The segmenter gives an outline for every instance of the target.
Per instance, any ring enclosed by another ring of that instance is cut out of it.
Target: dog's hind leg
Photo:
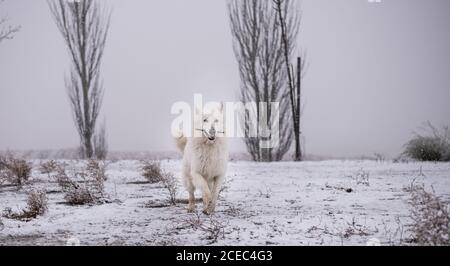
[[[203,199],[203,203],[204,207],[203,212],[206,214],[210,214],[210,207],[212,196],[207,182],[203,177],[203,176],[195,172],[191,172],[192,178],[193,176],[193,181],[196,187],[199,187],[202,191]]]

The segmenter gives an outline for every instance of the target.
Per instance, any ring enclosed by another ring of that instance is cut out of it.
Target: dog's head
[[[211,104],[205,105],[203,112],[196,110],[196,114],[195,129],[197,132],[201,131],[201,136],[206,142],[211,144],[215,142],[217,138],[224,137],[225,135],[223,103],[218,104]]]

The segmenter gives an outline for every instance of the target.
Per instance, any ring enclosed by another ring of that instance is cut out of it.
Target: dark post
[[[297,83],[296,102],[296,106],[295,114],[296,122],[294,126],[296,126],[295,131],[295,139],[296,137],[295,145],[296,143],[295,152],[295,160],[297,161],[301,161],[302,159],[302,155],[300,139],[301,131],[300,123],[301,111],[301,70],[302,66],[301,57],[297,57]]]

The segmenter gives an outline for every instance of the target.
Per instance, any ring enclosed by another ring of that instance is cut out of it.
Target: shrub
[[[406,148],[405,153],[412,158],[422,161],[439,161],[444,159],[444,154],[446,149],[441,143],[439,139],[432,137],[428,137],[418,136],[408,142]]]
[[[60,167],[55,177],[58,184],[62,190],[65,194],[64,198],[68,204],[75,205],[81,205],[94,203],[95,199],[86,186],[86,183],[82,184],[71,179],[67,174],[64,167]]]
[[[33,217],[35,217],[39,215],[43,215],[48,209],[48,203],[47,196],[45,191],[33,191],[29,193],[29,194],[27,202],[28,209],[28,213],[33,215]]]
[[[218,193],[218,198],[222,198],[224,197],[223,195],[229,190],[230,186],[230,185],[233,181],[233,178],[227,178],[222,184]]]
[[[356,174],[353,178],[356,182],[357,185],[361,185],[370,186],[370,173],[362,168],[356,173]]]
[[[66,191],[65,199],[68,204],[73,205],[80,205],[91,204],[95,203],[97,198],[94,195],[87,187],[79,186],[76,187],[76,188]]]
[[[179,226],[184,227],[190,227],[195,230],[199,230],[203,232],[206,237],[209,241],[209,245],[217,242],[219,238],[225,237],[225,228],[229,225],[221,221],[215,215],[209,216],[208,221],[205,222],[199,214],[194,214],[185,218]]]
[[[71,177],[67,173],[64,167],[60,167],[55,177],[58,184],[65,194],[65,199],[67,203],[73,205],[96,204],[102,203],[104,199],[104,183],[107,178],[106,173],[106,165],[94,160],[89,160],[85,168],[77,172]]]
[[[7,218],[19,220],[24,221],[28,221],[37,217],[38,216],[45,214],[48,209],[48,203],[47,196],[45,191],[40,191],[32,190],[28,195],[27,204],[26,208],[19,212],[14,212],[9,208],[5,209],[3,216]]]
[[[149,183],[155,183],[162,182],[164,186],[168,192],[168,198],[171,205],[176,205],[176,197],[178,193],[177,180],[171,172],[164,171],[161,167],[161,163],[158,161],[144,161],[142,168],[142,175],[147,179]]]
[[[412,197],[410,203],[412,207],[411,214],[411,218],[413,222],[411,230],[413,239],[414,242],[419,245],[428,245],[432,246],[441,245],[447,246],[450,245],[450,219],[449,208],[447,204],[441,201],[439,197],[433,192],[426,191],[424,187],[416,185],[412,188],[411,193]]]
[[[57,162],[55,160],[51,160],[46,162],[41,162],[39,170],[42,174],[46,174],[50,176],[51,173],[57,172],[59,166]]]
[[[74,188],[78,187],[77,183],[71,180],[66,173],[66,171],[64,167],[62,166],[60,167],[59,167],[55,176],[54,177],[59,186],[62,190],[64,192],[65,192],[73,188]]]
[[[428,122],[423,128],[425,133],[421,135],[416,133],[414,137],[405,145],[405,149],[404,154],[414,159],[422,161],[450,161],[450,132],[448,127],[443,127],[442,129],[438,129]]]
[[[161,180],[165,188],[167,189],[168,193],[169,201],[172,205],[176,205],[176,197],[178,193],[177,181],[173,174],[169,172],[164,172],[162,175]]]
[[[89,160],[86,166],[86,170],[92,178],[98,182],[103,182],[107,180],[106,169],[106,163],[102,161],[96,160],[91,160],[93,159]]]
[[[142,175],[149,181],[147,182],[154,183],[161,182],[163,178],[163,170],[162,170],[160,162],[156,161],[145,161],[143,162],[142,171]]]
[[[11,183],[20,187],[28,180],[31,174],[32,167],[26,160],[20,159],[15,158],[12,154],[8,154],[8,155],[0,157],[0,183],[7,181]]]

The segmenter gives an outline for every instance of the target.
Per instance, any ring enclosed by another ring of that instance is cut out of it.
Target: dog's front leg
[[[188,190],[189,195],[188,208],[188,212],[194,212],[195,210],[195,198],[194,191],[195,189],[193,188]]]
[[[217,202],[221,186],[222,186],[223,180],[223,176],[217,176],[214,180],[211,191],[212,195],[211,206],[210,205],[211,211],[212,212],[214,212]]]
[[[190,212],[194,212],[195,210],[195,197],[194,193],[195,191],[195,187],[193,183],[193,179],[190,175],[185,173],[184,178],[184,184],[189,195],[188,206],[187,211]]]
[[[195,172],[192,172],[191,175],[192,175],[195,186],[200,188],[202,191],[203,199],[203,203],[204,207],[203,211],[206,215],[211,213],[210,208],[210,206],[212,198],[211,192],[210,190],[207,182],[203,176]]]

